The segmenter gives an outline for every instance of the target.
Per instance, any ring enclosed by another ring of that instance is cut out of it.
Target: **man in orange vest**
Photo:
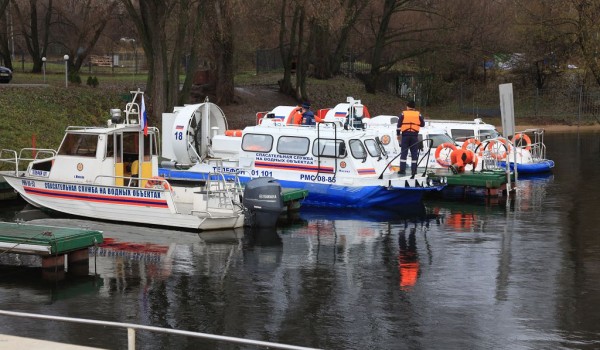
[[[418,135],[420,128],[425,125],[424,120],[420,112],[415,109],[415,101],[408,101],[406,109],[399,118],[397,126],[397,136],[401,146],[400,168],[399,175],[406,175],[406,161],[409,149],[411,153],[411,171],[412,175],[416,175],[419,150]]]

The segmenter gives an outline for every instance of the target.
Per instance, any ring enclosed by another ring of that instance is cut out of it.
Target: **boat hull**
[[[217,214],[211,217],[206,216],[183,214],[176,211],[171,192],[167,190],[78,184],[10,176],[5,176],[6,181],[28,202],[36,207],[72,215],[119,222],[199,230],[208,230],[234,228],[243,226],[243,215],[239,216],[224,215],[220,218]]]
[[[550,160],[543,160],[543,161],[531,163],[525,164],[527,163],[517,163],[517,172],[520,174],[537,174],[541,173],[550,172],[554,165],[554,161]],[[499,165],[504,168],[506,168],[506,162],[499,162]],[[514,172],[514,163],[510,161],[510,169]]]
[[[344,208],[392,207],[421,203],[424,195],[429,192],[442,190],[443,186],[413,187],[402,187],[394,186],[394,182],[389,180],[380,180],[378,185],[345,185],[303,181],[287,180],[288,174],[274,172],[273,175],[283,188],[307,190],[309,195],[303,200],[303,206],[310,206]],[[159,175],[170,180],[199,181],[206,179],[206,173],[201,171],[164,169],[160,168]],[[244,184],[248,182],[253,177],[238,174],[239,181]],[[225,179],[233,179],[235,175],[226,175]],[[240,171],[240,174],[246,174],[246,171]],[[366,182],[367,180],[359,179]]]

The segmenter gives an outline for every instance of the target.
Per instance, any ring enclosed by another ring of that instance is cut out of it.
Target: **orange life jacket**
[[[403,112],[403,121],[401,127],[401,132],[410,131],[415,132],[419,132],[421,123],[419,118],[420,114],[419,111],[413,110],[407,110]]]

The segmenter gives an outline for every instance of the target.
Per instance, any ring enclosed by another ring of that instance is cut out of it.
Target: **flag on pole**
[[[141,111],[140,116],[140,124],[141,130],[145,131],[143,132],[146,137],[148,133],[148,124],[147,113],[145,105],[144,96],[142,95]]]

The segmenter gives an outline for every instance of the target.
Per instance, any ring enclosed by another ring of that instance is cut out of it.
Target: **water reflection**
[[[419,257],[417,252],[416,235],[416,228],[414,227],[409,228],[408,239],[406,235],[406,228],[400,231],[398,239],[399,243],[398,266],[400,277],[400,289],[404,291],[410,291],[412,287],[416,284],[419,272]]]
[[[201,234],[51,217],[46,222],[58,225],[82,225],[103,230],[107,241],[98,249],[96,274],[92,260],[89,279],[80,281],[87,287],[79,288],[74,280],[51,286],[38,285],[23,274],[23,280],[13,276],[0,282],[0,302],[17,310],[138,323],[330,349],[461,348],[597,348],[600,332],[598,266],[600,251],[597,208],[598,188],[593,179],[600,174],[597,137],[591,140],[592,153],[581,152],[571,138],[557,137],[555,143],[547,136],[548,156],[558,163],[553,175],[521,178],[517,199],[492,203],[429,201],[414,209],[332,210],[305,208],[285,219],[277,229],[265,230],[250,229]],[[126,348],[126,339],[120,331],[103,330],[101,339],[92,329],[74,326],[47,326],[21,321],[0,323],[0,331],[12,334],[22,332],[52,339],[57,336],[86,345],[113,348]],[[219,343],[141,333],[136,340],[145,349],[237,348]],[[17,215],[32,221],[33,210]],[[63,289],[75,289],[81,292],[56,294]],[[16,213],[3,213],[9,221]]]

